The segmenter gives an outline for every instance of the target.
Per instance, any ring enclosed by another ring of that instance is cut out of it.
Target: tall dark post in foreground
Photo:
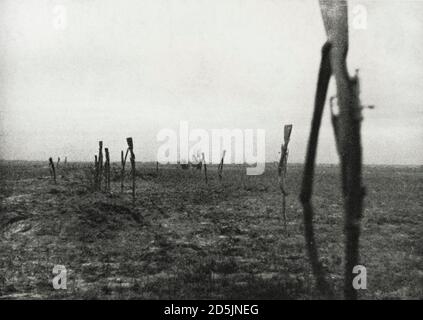
[[[311,129],[308,142],[305,164],[303,174],[302,186],[300,199],[303,206],[304,216],[304,227],[306,247],[313,273],[317,283],[318,290],[329,297],[333,296],[332,288],[328,282],[324,267],[320,261],[314,234],[313,219],[314,213],[311,201],[313,189],[313,185],[315,162],[317,147],[317,143],[327,90],[331,73],[329,55],[331,45],[327,42],[322,49],[322,55],[315,98],[314,110]]]
[[[358,76],[351,78],[348,73],[346,61],[348,49],[348,9],[346,0],[332,1],[320,0],[321,11],[328,39],[322,50],[322,57],[315,100],[315,107],[308,146],[302,186],[301,199],[304,209],[305,235],[308,253],[319,288],[323,292],[330,289],[321,264],[318,259],[317,248],[314,238],[313,220],[313,211],[311,200],[315,158],[317,146],[317,140],[329,82],[331,75],[335,77],[339,110],[339,115],[332,114],[332,122],[334,129],[337,148],[340,157],[342,178],[342,187],[344,202],[345,221],[344,225],[345,239],[345,256],[344,295],[346,299],[357,299],[357,292],[353,287],[353,268],[359,264],[359,251],[360,219],[362,215],[364,191],[362,184],[362,155],[360,130],[362,117],[361,112],[362,108],[359,98],[359,87]]]
[[[54,183],[56,183],[56,173],[54,163],[52,157],[50,157],[49,160],[49,164],[51,173]]]
[[[338,120],[334,122],[337,126],[336,130],[338,133],[335,138],[339,147],[339,155],[341,164],[345,219],[344,225],[345,235],[345,258],[344,295],[346,299],[357,299],[357,291],[353,287],[354,276],[353,271],[354,267],[359,264],[359,249],[360,221],[363,209],[364,188],[362,182],[362,158],[361,135],[362,108],[359,97],[360,90],[358,74],[351,79],[348,73],[346,59],[348,48],[348,13],[346,1],[338,1],[329,2],[321,0],[320,4],[328,40],[333,46],[330,52],[331,69],[336,81],[339,110]]]
[[[287,224],[286,209],[286,197],[288,194],[286,188],[287,163],[288,157],[288,146],[292,130],[292,125],[285,125],[284,130],[284,142],[281,147],[281,155],[278,168],[279,183],[282,194],[282,212],[284,220],[284,225],[286,229]]]
[[[128,137],[127,140],[128,148],[130,155],[131,168],[132,182],[132,191],[133,201],[135,201],[135,181],[136,177],[135,162],[135,156],[133,150],[133,139],[130,137]]]

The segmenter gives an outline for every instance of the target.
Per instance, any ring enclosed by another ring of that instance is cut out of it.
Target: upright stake
[[[321,122],[328,86],[331,75],[330,61],[329,56],[331,47],[331,43],[326,43],[322,49],[322,54],[314,103],[314,109],[310,133],[308,142],[301,189],[300,200],[303,206],[304,220],[304,234],[307,251],[313,273],[316,279],[317,287],[320,292],[330,297],[333,297],[333,289],[327,278],[326,271],[319,257],[318,246],[315,238],[313,222],[314,212],[311,199],[313,192],[313,181],[314,177],[315,161],[317,150],[317,145]]]
[[[202,162],[204,166],[205,181],[207,185],[208,184],[207,169],[207,165],[205,160],[205,156],[203,152],[202,155]]]
[[[102,151],[103,146],[103,142],[101,141],[99,141],[99,147],[98,164],[98,168],[99,168],[98,172],[97,181],[98,189],[101,190],[101,183],[103,172],[103,149]]]
[[[281,155],[278,168],[279,183],[282,194],[282,212],[284,220],[284,225],[286,230],[287,223],[286,210],[286,197],[288,194],[286,188],[287,161],[288,157],[288,146],[292,130],[292,125],[285,125],[284,130],[284,142],[281,147]]]
[[[221,161],[218,167],[218,172],[219,180],[222,181],[222,177],[223,169],[224,159],[226,152],[226,150],[223,150],[223,154],[221,160]]]
[[[359,265],[359,251],[360,221],[363,209],[363,200],[365,192],[362,182],[362,156],[361,135],[362,107],[359,96],[360,92],[360,86],[357,69],[355,77],[349,77],[346,59],[348,51],[348,10],[346,1],[335,1],[331,2],[320,0],[321,10],[328,40],[333,46],[330,52],[330,63],[336,84],[339,109],[339,115],[334,115],[337,119],[333,122],[336,127],[337,133],[336,139],[339,149],[339,154],[341,165],[345,219],[344,223],[345,237],[345,252],[344,295],[346,299],[357,299],[357,291],[353,286],[353,280],[355,276],[353,272],[355,266]]]
[[[128,149],[130,153],[131,170],[132,178],[132,191],[133,201],[135,201],[135,181],[136,177],[135,162],[135,156],[133,150],[133,139],[130,137],[127,138]]]
[[[58,157],[57,162],[57,167],[56,165],[57,169],[59,169],[60,157]]]
[[[359,263],[359,251],[360,219],[362,215],[364,191],[362,180],[361,122],[362,118],[361,112],[362,108],[359,97],[359,84],[358,75],[352,78],[349,76],[346,59],[348,51],[348,9],[346,0],[331,1],[319,0],[320,7],[328,39],[322,50],[322,56],[315,99],[315,107],[309,140],[303,178],[302,190],[300,198],[304,208],[305,237],[309,256],[316,279],[323,293],[325,288],[332,290],[326,279],[324,268],[318,258],[317,248],[314,237],[313,218],[314,213],[311,201],[317,140],[330,77],[333,73],[335,78],[339,110],[339,115],[332,113],[332,122],[334,129],[337,148],[341,163],[342,185],[345,218],[344,222],[345,246],[344,295],[346,299],[357,299],[357,292],[353,287],[354,269]]]
[[[158,174],[159,168],[159,163],[160,162],[156,161],[156,174]]]
[[[51,174],[53,178],[55,185],[56,183],[56,173],[54,163],[52,159],[52,157],[50,157],[49,160]]]
[[[123,149],[121,152],[121,166],[122,164],[121,173],[121,191],[123,194],[124,186],[125,168],[127,158],[129,151],[129,149],[127,149],[124,157],[123,153],[124,155]]]
[[[105,155],[106,159],[105,164],[105,187],[106,191],[110,191],[110,164],[109,149],[107,148],[105,148]]]
[[[96,155],[95,154],[94,171],[94,188],[97,189],[98,185],[99,166],[98,160],[98,156]]]
[[[125,171],[126,155],[125,158],[124,156],[124,152],[125,151],[121,150],[121,191],[123,194],[124,184],[124,177]],[[127,154],[128,154],[128,150],[127,149],[126,156]]]

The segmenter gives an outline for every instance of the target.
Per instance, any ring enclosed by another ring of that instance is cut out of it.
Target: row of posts
[[[201,171],[204,167],[204,171],[205,181],[207,185],[208,183],[207,166],[204,153],[202,153],[202,157],[200,162],[197,164],[193,164],[191,163],[191,166],[195,167],[196,169]],[[221,182],[223,177],[223,170],[224,160],[226,152],[226,150],[223,150],[223,154],[220,163],[219,163],[217,172],[218,172],[219,181]],[[189,169],[190,165],[190,164],[182,164],[178,161],[178,166],[183,169]],[[156,169],[158,172],[158,163],[157,161]]]
[[[110,183],[111,171],[109,148],[104,148],[105,160],[103,160],[103,141],[99,141],[99,148],[98,155],[94,155],[94,166],[95,170],[94,177],[94,184],[96,190],[101,190],[102,181],[104,177],[104,189],[107,193],[111,191]],[[132,137],[128,137],[127,140],[128,147],[124,157],[124,150],[121,151],[121,192],[123,192],[124,188],[125,167],[128,153],[130,157],[131,168],[132,186],[132,192],[133,200],[135,200],[135,193],[136,185],[135,181],[136,177],[135,160],[133,141]]]
[[[110,155],[108,148],[104,148],[105,161],[103,158],[103,141],[99,141],[99,148],[98,155],[95,155],[94,160],[94,185],[96,190],[101,190],[102,182],[104,177],[104,190],[107,192],[111,192],[110,181],[111,174]],[[282,214],[284,218],[285,225],[286,227],[286,198],[287,194],[286,187],[286,179],[288,152],[288,146],[290,139],[292,129],[292,125],[285,125],[284,130],[284,142],[281,147],[281,155],[278,167],[279,183],[282,194]],[[131,170],[130,174],[132,178],[132,197],[135,202],[136,176],[135,160],[133,139],[129,136],[126,140],[128,146],[126,152],[121,151],[121,193],[124,189],[125,167],[128,155],[130,156]],[[56,168],[59,168],[60,158],[58,158],[56,166],[50,156],[49,161],[49,165],[52,177],[56,184]],[[224,161],[226,150],[224,150],[221,160],[218,166],[218,173],[219,181],[222,181]],[[202,160],[199,168],[204,167],[205,182],[208,183],[207,166],[204,153],[202,153]],[[158,173],[160,163],[156,162],[156,172]],[[67,157],[65,157],[64,164],[66,168],[67,162]]]
[[[49,167],[51,175],[55,184],[57,183],[56,168],[58,171],[59,167],[60,161],[61,160],[59,156],[57,160],[56,167],[55,165],[52,157],[50,157],[49,160]],[[67,166],[67,157],[65,157],[64,164],[65,169]]]

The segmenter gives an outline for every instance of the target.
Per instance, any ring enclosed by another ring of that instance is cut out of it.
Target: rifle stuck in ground
[[[293,125],[285,125],[284,130],[284,142],[281,146],[281,155],[278,167],[279,184],[282,194],[282,213],[284,220],[284,225],[286,230],[287,225],[286,208],[286,197],[288,194],[286,188],[287,163],[288,157],[288,145],[290,141],[290,138],[292,130]]]
[[[222,158],[221,159],[220,163],[218,167],[218,171],[219,181],[222,181],[223,171],[224,159],[226,152],[226,150],[223,150]]]
[[[56,173],[54,163],[52,157],[50,157],[49,160],[49,164],[51,175],[55,184],[57,183],[56,178]]]
[[[110,191],[110,162],[109,149],[107,148],[105,148],[105,159],[106,157],[104,168],[105,186],[105,191],[111,192]]]
[[[348,9],[346,0],[332,1],[320,0],[321,11],[328,39],[322,49],[322,55],[315,98],[314,111],[308,145],[300,199],[304,209],[305,240],[310,263],[320,292],[330,298],[334,295],[333,287],[327,280],[325,269],[320,261],[314,234],[313,220],[314,212],[311,200],[313,188],[314,170],[318,136],[330,78],[334,75],[336,85],[339,110],[338,116],[332,112],[332,123],[334,128],[336,144],[340,159],[342,180],[342,189],[344,201],[345,262],[344,277],[344,295],[346,299],[357,299],[357,291],[353,287],[353,270],[359,261],[359,249],[360,219],[362,215],[364,191],[362,183],[362,154],[360,129],[362,121],[358,75],[352,78],[348,75],[346,59],[348,50]]]
[[[134,203],[135,201],[135,197],[136,191],[135,193],[136,188],[135,183],[136,177],[135,160],[135,156],[133,150],[133,139],[130,137],[128,137],[127,140],[128,148],[130,155],[131,168],[132,182],[132,195]]]
[[[207,165],[205,159],[205,155],[206,154],[202,153],[202,162],[204,167],[204,171],[205,179],[206,184],[208,184],[207,168]]]

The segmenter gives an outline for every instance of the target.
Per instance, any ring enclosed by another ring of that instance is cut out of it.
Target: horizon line
[[[397,167],[422,167],[423,164],[394,164],[372,163],[363,163],[363,166],[374,166]],[[30,160],[12,159],[14,160],[8,159],[0,159],[0,162],[47,162],[48,164],[48,160]],[[336,166],[340,165],[339,161],[338,163],[321,162],[321,163],[316,162],[315,164],[317,165]],[[253,164],[241,163],[224,163],[227,165],[249,166],[253,166],[258,163]],[[67,163],[91,163],[94,161],[83,160],[69,161],[68,159]],[[136,163],[155,163],[158,161],[150,160],[148,161],[136,161]],[[292,162],[287,165],[304,165],[304,162]],[[264,164],[276,164],[280,161],[275,160],[275,161],[264,162]],[[158,163],[161,165],[178,165],[177,161],[176,163]],[[213,163],[207,162],[207,164],[212,165],[217,165],[220,163]],[[120,163],[120,161],[111,161],[111,163]],[[61,162],[65,160],[61,159]],[[181,164],[186,164],[184,163],[178,163]],[[262,162],[258,164],[263,164]],[[191,163],[193,162],[188,162]]]

